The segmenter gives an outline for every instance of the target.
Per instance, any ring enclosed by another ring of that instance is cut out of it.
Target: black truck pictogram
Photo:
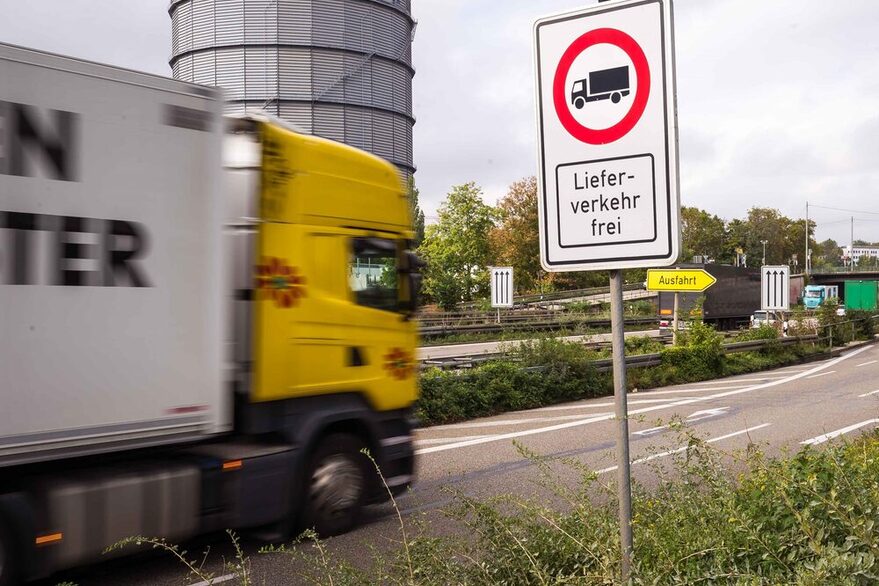
[[[588,77],[575,81],[571,93],[571,103],[578,109],[582,109],[586,102],[609,99],[614,103],[619,103],[622,97],[629,95],[629,66],[623,66],[590,72]]]

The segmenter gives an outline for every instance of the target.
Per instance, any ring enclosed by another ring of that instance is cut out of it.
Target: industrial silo
[[[410,0],[172,0],[168,9],[172,20],[172,54],[170,62],[175,78],[198,83],[219,86],[225,90],[229,113],[242,113],[247,109],[263,109],[308,132],[370,151],[396,164],[406,176],[414,171],[412,151],[412,85],[411,46],[415,23],[410,16]]]

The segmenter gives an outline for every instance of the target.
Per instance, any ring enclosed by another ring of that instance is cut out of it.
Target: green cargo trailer
[[[877,309],[877,281],[845,281],[844,286],[844,302],[846,310],[865,310],[872,311]]]

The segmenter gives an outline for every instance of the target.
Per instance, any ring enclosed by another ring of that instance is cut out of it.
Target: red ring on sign
[[[618,29],[602,28],[587,32],[576,39],[563,54],[556,69],[553,85],[553,99],[556,112],[561,123],[570,134],[582,142],[595,145],[606,144],[617,140],[627,134],[636,124],[644,112],[650,92],[650,72],[646,57],[642,49],[632,37]],[[589,47],[603,43],[615,45],[626,53],[634,65],[638,86],[632,105],[626,115],[617,124],[605,129],[592,129],[581,124],[574,118],[567,103],[567,94],[565,87],[568,74],[575,59]]]

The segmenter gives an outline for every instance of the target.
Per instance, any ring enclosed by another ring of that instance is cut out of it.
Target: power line
[[[809,207],[819,208],[829,210],[840,211],[850,213],[862,213],[866,214],[879,215],[879,212],[859,210],[853,210],[849,209],[824,206],[813,204],[809,204]]]

